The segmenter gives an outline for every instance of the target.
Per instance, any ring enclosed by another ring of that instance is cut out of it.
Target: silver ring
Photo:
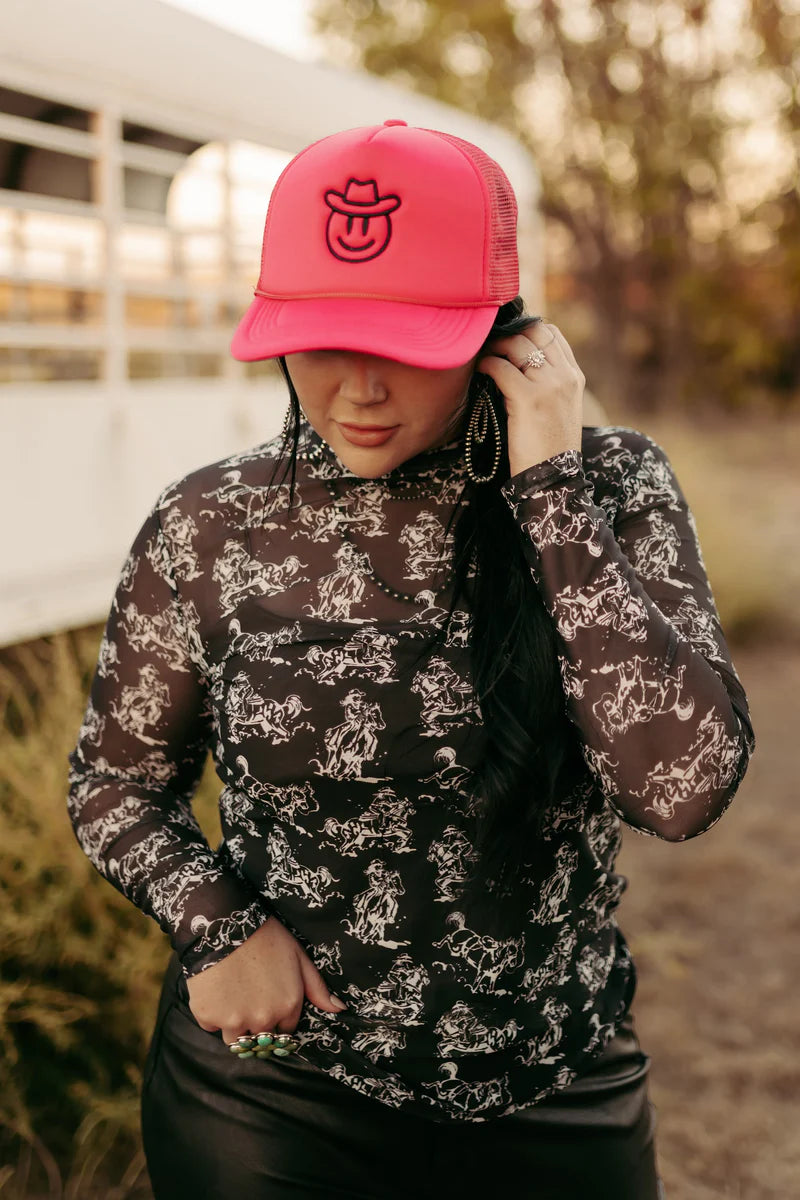
[[[523,371],[529,367],[540,368],[548,362],[543,351],[536,346],[528,355],[521,365],[519,369]]]

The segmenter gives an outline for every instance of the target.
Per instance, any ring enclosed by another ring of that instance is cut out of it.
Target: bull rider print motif
[[[310,760],[319,774],[330,775],[340,779],[362,777],[365,762],[373,760],[378,748],[377,731],[385,729],[385,723],[378,703],[369,700],[365,692],[359,689],[351,689],[340,702],[344,710],[344,721],[338,725],[325,731],[324,742],[328,754],[324,765],[317,757]]]
[[[683,682],[686,667],[682,664],[674,674],[659,678],[656,665],[635,654],[630,661],[600,668],[598,672],[610,678],[611,687],[594,703],[592,710],[597,721],[610,740],[624,732],[634,723],[651,721],[657,715],[673,712],[680,721],[689,720],[694,712],[694,700],[686,695]]]
[[[340,855],[356,857],[365,847],[373,850],[377,843],[395,853],[412,853],[416,849],[411,843],[412,832],[407,822],[414,807],[408,799],[398,797],[393,789],[385,787],[379,789],[372,804],[357,816],[344,821],[334,817],[325,818],[322,829],[325,836],[322,843],[335,847]]]
[[[422,719],[427,727],[421,734],[426,737],[446,735],[454,724],[462,724],[474,714],[477,707],[471,682],[460,677],[446,660],[438,654],[430,658],[427,670],[419,671],[414,677],[411,687],[412,692],[422,697]]]
[[[309,908],[319,908],[335,897],[343,898],[343,893],[332,886],[341,881],[328,867],[323,865],[313,868],[299,862],[292,850],[286,832],[281,826],[275,825],[266,834],[266,847],[270,863],[269,880],[269,895],[276,897],[300,897]]]
[[[594,584],[565,587],[555,598],[554,605],[559,634],[567,641],[573,641],[579,629],[608,627],[634,641],[643,642],[647,635],[647,610],[641,599],[632,594],[617,564],[609,563],[604,568]]]
[[[435,948],[445,948],[450,956],[449,960],[437,961],[433,964],[445,971],[451,971],[464,982],[471,992],[478,994],[507,994],[510,989],[497,986],[504,975],[516,971],[523,961],[524,936],[499,939],[479,933],[467,926],[465,913],[453,910],[446,919],[445,923],[453,927],[443,938],[432,943]]]
[[[443,1080],[422,1085],[435,1095],[438,1104],[445,1102],[448,1108],[456,1112],[468,1112],[479,1113],[487,1110],[491,1111],[510,1102],[510,1095],[505,1077],[487,1082],[469,1082],[458,1077],[459,1067],[455,1061],[446,1060],[439,1065],[440,1072],[445,1076]]]
[[[397,644],[397,639],[366,625],[355,630],[349,641],[343,645],[330,647],[312,646],[302,658],[309,666],[300,669],[300,673],[312,676],[318,684],[334,685],[336,681],[354,675],[361,679],[370,679],[377,683],[395,682],[397,678],[395,661],[391,653]]]
[[[436,1023],[435,1028],[438,1035],[437,1050],[441,1056],[496,1052],[503,1049],[515,1040],[524,1027],[512,1017],[501,1026],[490,1026],[480,1014],[465,1001],[457,1001]]]
[[[310,616],[330,620],[350,619],[352,607],[361,601],[365,590],[365,577],[371,569],[368,556],[346,541],[335,551],[336,570],[322,577],[317,584],[319,599],[316,606],[310,603],[304,606],[305,610]]]
[[[371,988],[362,988],[354,983],[349,984],[345,990],[349,1007],[360,1016],[404,1026],[418,1026],[422,1024],[422,1014],[424,1010],[424,993],[430,982],[430,976],[425,967],[408,953],[404,952],[393,958],[390,968],[380,983]]]
[[[212,573],[213,581],[219,584],[219,602],[221,616],[227,616],[234,612],[238,604],[249,597],[273,595],[285,590],[290,583],[308,582],[308,577],[299,575],[300,571],[309,565],[293,554],[288,556],[279,564],[263,564],[253,558],[245,547],[233,539],[227,539],[222,556],[217,560]]]
[[[228,722],[228,736],[233,743],[241,743],[243,734],[247,736],[257,733],[265,737],[274,745],[286,742],[302,729],[314,730],[310,722],[301,719],[301,714],[312,711],[311,707],[303,704],[299,695],[295,693],[287,695],[283,701],[261,696],[255,689],[248,673],[242,669],[234,676],[227,690],[225,705]]]
[[[395,924],[398,920],[399,906],[397,897],[405,894],[400,872],[390,867],[382,859],[374,859],[364,870],[369,886],[353,898],[354,920],[345,919],[342,923],[347,932],[365,945],[374,944],[390,948],[410,945],[410,940],[396,940],[387,936],[387,927]]]
[[[409,580],[428,579],[436,566],[441,563],[442,554],[452,549],[454,539],[452,533],[445,534],[445,530],[440,520],[432,512],[424,511],[417,516],[417,520],[404,526],[399,537],[400,543],[408,547],[404,577]]]
[[[470,677],[472,581],[480,568],[475,548],[451,619],[454,505],[472,499],[460,441],[433,448],[372,480],[346,468],[301,414],[293,503],[279,438],[192,471],[163,488],[136,534],[120,573],[69,772],[69,813],[81,850],[114,887],[159,923],[189,977],[222,960],[273,916],[295,935],[348,1010],[329,1014],[305,1002],[298,1024],[301,1057],[356,1091],[413,1115],[481,1123],[524,1108],[566,1087],[620,1025],[634,970],[615,917],[626,881],[615,868],[623,825],[674,842],[708,830],[731,803],[755,745],[745,697],[723,635],[690,512],[663,449],[643,434],[618,426],[583,427],[580,450],[563,451],[512,476],[500,487],[535,589],[551,619],[573,754],[542,824],[543,869],[526,875],[520,913],[502,916],[491,887],[464,914],[458,896],[477,859],[478,780],[487,735]],[[387,182],[358,179],[329,180],[335,204],[318,210],[353,259],[332,269],[369,274],[356,255],[377,249],[389,223],[397,226],[385,253],[401,243],[402,209],[364,212],[394,195]],[[192,800],[210,751],[220,779],[219,814],[224,840],[213,849],[196,820]],[[421,590],[405,600],[387,595],[369,578],[374,558],[376,576],[414,579]]]

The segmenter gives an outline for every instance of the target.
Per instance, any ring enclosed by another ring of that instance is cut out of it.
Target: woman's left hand
[[[566,339],[556,326],[540,320],[519,334],[494,340],[487,345],[491,352],[476,363],[476,370],[491,377],[504,397],[507,416],[510,470],[512,476],[561,452],[572,449],[580,450],[585,378]],[[538,350],[545,354],[542,366],[524,365],[527,357]]]

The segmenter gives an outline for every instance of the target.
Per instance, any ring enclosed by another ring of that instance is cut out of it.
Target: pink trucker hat
[[[249,361],[316,349],[342,349],[370,353],[426,368],[447,368],[464,364],[481,348],[500,306],[518,295],[519,279],[516,234],[517,204],[510,182],[498,164],[475,145],[448,134],[392,120],[327,136],[298,153],[287,165],[273,189],[266,218],[260,274],[254,298],[235,331],[231,347],[234,358]]]

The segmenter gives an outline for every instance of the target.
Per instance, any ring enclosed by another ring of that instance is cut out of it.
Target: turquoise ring
[[[254,1057],[262,1059],[270,1058],[274,1056],[280,1058],[288,1056],[297,1050],[299,1044],[298,1040],[288,1033],[276,1033],[272,1031],[261,1031],[255,1034],[246,1034],[239,1037],[233,1042],[228,1044],[229,1050],[240,1058],[249,1058]]]

